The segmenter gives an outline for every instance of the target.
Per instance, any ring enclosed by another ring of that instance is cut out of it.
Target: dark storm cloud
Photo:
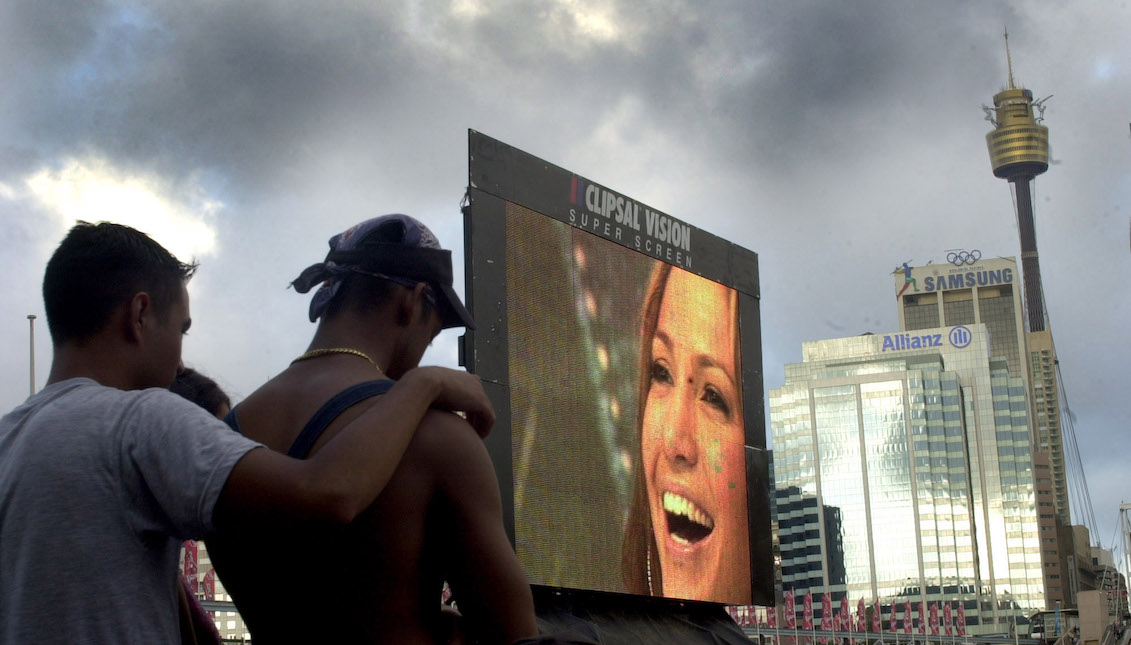
[[[665,3],[659,8],[649,3],[610,4],[621,34],[609,42],[592,43],[582,38],[554,47],[571,21],[525,4],[501,8],[494,2],[490,14],[454,28],[485,69],[521,79],[531,94],[552,95],[563,105],[597,117],[627,96],[645,102],[655,128],[683,132],[700,146],[710,147],[731,160],[778,168],[806,163],[822,154],[847,153],[854,139],[843,132],[865,121],[900,120],[899,112],[918,109],[925,125],[942,113],[957,118],[978,114],[977,105],[955,87],[969,87],[985,94],[1005,81],[1000,12],[990,14],[975,3],[918,6],[910,13],[904,3],[796,3],[751,7],[745,3]],[[955,101],[969,111],[969,115],[955,114]],[[923,112],[924,96],[928,97],[935,109]]]
[[[371,155],[392,139],[410,134],[390,125],[413,117],[428,118],[431,107],[451,111],[450,102],[432,100],[438,73],[427,52],[417,49],[399,26],[400,17],[369,4],[327,4],[316,21],[299,5],[248,2],[199,5],[164,4],[130,7],[106,6],[66,21],[56,20],[49,8],[22,11],[8,29],[27,33],[29,41],[61,44],[31,53],[40,66],[5,124],[9,141],[34,141],[40,155],[62,150],[75,154],[90,151],[110,158],[121,167],[144,168],[174,177],[201,170],[227,189],[246,196],[296,179],[297,170],[313,162],[311,152],[321,153],[327,137],[342,136],[346,157],[352,145]]]
[[[902,3],[795,3],[750,9],[745,4],[633,3],[606,6],[615,34],[608,40],[590,37],[575,17],[554,3],[488,3],[484,15],[454,16],[445,2],[419,6],[413,11],[366,4],[328,3],[315,19],[302,5],[262,2],[199,5],[174,3],[128,7],[101,5],[63,13],[51,3],[22,4],[8,27],[34,46],[8,50],[7,57],[24,56],[41,77],[9,126],[41,145],[96,149],[122,162],[175,174],[186,169],[213,171],[239,190],[254,190],[261,182],[292,181],[294,169],[309,161],[310,144],[358,123],[356,135],[342,142],[347,158],[409,135],[431,136],[436,127],[408,133],[381,128],[408,116],[467,127],[473,114],[490,124],[493,109],[509,103],[529,126],[569,117],[575,129],[548,137],[584,136],[624,99],[636,99],[646,107],[644,128],[682,132],[688,143],[727,160],[783,170],[824,155],[850,155],[855,142],[843,130],[900,110],[922,109],[921,99],[904,93],[934,94],[945,104],[956,79],[982,89],[999,81],[998,53],[952,45],[969,37],[977,5],[923,6],[910,15]],[[926,69],[984,69],[983,78],[930,77]],[[997,42],[993,21],[985,26],[986,48]],[[539,109],[527,112],[522,105],[537,101]]]

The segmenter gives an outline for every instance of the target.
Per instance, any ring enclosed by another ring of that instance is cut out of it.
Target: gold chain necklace
[[[369,362],[380,372],[383,371],[371,357],[359,350],[351,348],[336,347],[334,348],[324,348],[314,349],[307,352],[298,357],[291,362],[292,365],[298,362],[314,358],[331,354],[347,354],[357,356],[363,358]]]

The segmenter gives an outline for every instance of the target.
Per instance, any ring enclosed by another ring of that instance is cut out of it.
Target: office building
[[[991,356],[1008,360],[1010,374],[1028,380],[1025,362],[1025,330],[1020,285],[1021,279],[1015,259],[1011,257],[983,258],[980,250],[952,250],[947,253],[949,262],[912,267],[905,265],[894,272],[900,331],[911,331],[957,325],[984,324],[989,334]]]
[[[1062,524],[1070,524],[1069,499],[1061,427],[1059,380],[1057,372],[1057,360],[1051,332],[1046,329],[1025,334],[1028,356],[1031,403],[1033,415],[1034,441],[1034,451],[1047,453],[1049,457],[1054,513]]]
[[[1025,380],[1011,373],[1009,359],[991,357],[991,336],[984,322],[895,333],[805,342],[802,363],[786,365],[786,384],[770,392],[770,421],[773,434],[775,482],[783,587],[801,594],[813,590],[818,618],[821,593],[832,593],[834,608],[846,594],[853,606],[858,599],[878,600],[887,621],[893,606],[902,618],[904,603],[963,603],[969,634],[1004,633],[1011,621],[1044,606]],[[942,321],[960,307],[980,309],[973,298],[947,309],[947,298],[934,294]],[[986,304],[1016,303],[1008,288]],[[999,272],[998,288],[1011,285]]]
[[[1034,466],[1041,472],[1037,485],[1040,490],[1047,488],[1051,496],[1042,498],[1040,510],[1041,548],[1047,596],[1046,608],[1055,607],[1057,601],[1065,601],[1058,537],[1061,533],[1058,526],[1069,525],[1068,494],[1060,426],[1060,410],[1055,351],[1050,330],[1027,331],[1018,266],[1013,257],[984,258],[980,250],[952,250],[947,253],[947,262],[920,266],[905,265],[894,272],[900,330],[911,331],[945,325],[984,324],[989,332],[990,356],[1008,361],[1010,373],[1025,380],[1028,394],[1031,450],[1034,456],[1047,455]]]

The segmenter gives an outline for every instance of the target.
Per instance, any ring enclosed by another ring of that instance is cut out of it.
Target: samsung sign
[[[997,270],[977,270],[953,273],[948,275],[928,276],[923,277],[923,285],[924,291],[929,292],[953,289],[979,287],[1002,284],[1012,284],[1014,277],[1014,272],[1012,268],[1005,268]]]
[[[944,335],[940,333],[931,333],[920,335],[905,333],[887,335],[883,337],[881,352],[896,351],[944,346]],[[965,326],[955,326],[946,335],[945,342],[957,349],[962,349],[970,345],[973,339],[973,333]]]

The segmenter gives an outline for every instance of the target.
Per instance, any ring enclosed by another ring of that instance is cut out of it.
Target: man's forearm
[[[494,421],[494,413],[478,378],[465,372],[437,367],[426,367],[409,371],[394,386],[345,427],[308,460],[297,460],[267,449],[251,450],[233,467],[215,508],[214,521],[218,527],[231,522],[288,519],[302,521],[329,521],[348,523],[375,500],[394,473],[416,429],[431,405],[466,411],[481,421],[479,432],[486,435]]]

